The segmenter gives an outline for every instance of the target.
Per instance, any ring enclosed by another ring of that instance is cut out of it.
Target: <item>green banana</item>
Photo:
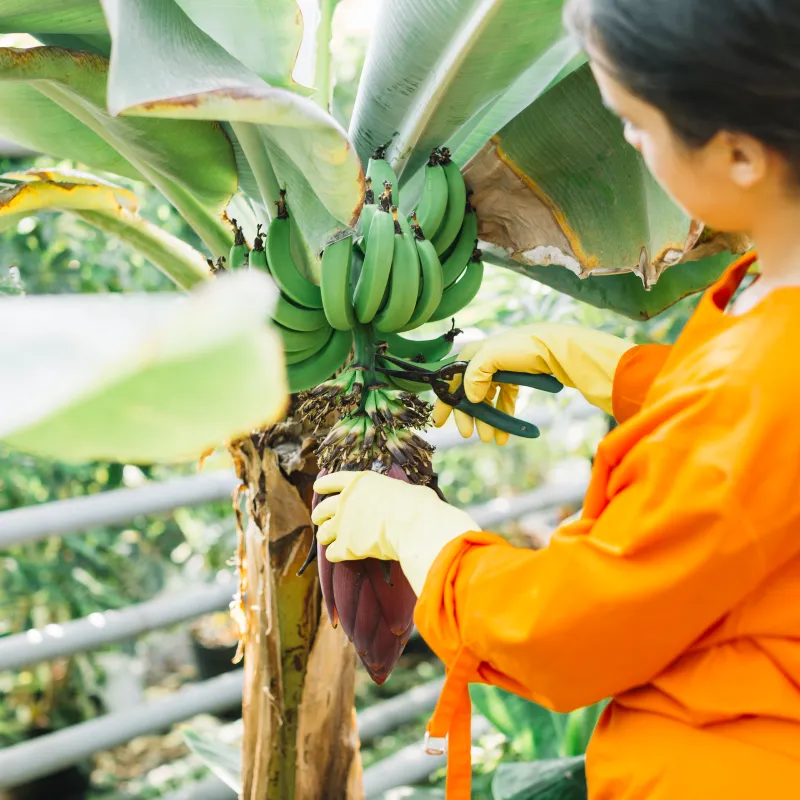
[[[281,199],[276,202],[279,211],[270,223],[266,247],[270,273],[283,293],[297,304],[307,308],[321,309],[323,306],[320,287],[308,280],[298,269],[291,255],[290,238],[290,222],[285,202],[285,190],[280,190]]]
[[[248,260],[249,250],[243,232],[242,228],[238,225],[237,220],[232,218],[231,221],[234,227],[235,233],[235,239],[229,253],[229,268],[233,269],[244,268],[248,266]]]
[[[425,384],[394,377],[384,376],[389,385],[400,390],[416,394],[420,394],[431,390],[431,387]]]
[[[308,309],[295,304],[281,293],[271,315],[274,321],[286,328],[294,331],[303,332],[315,331],[327,326],[326,313],[319,309]]]
[[[348,331],[335,331],[321,350],[314,355],[298,363],[287,366],[287,372],[290,392],[294,393],[308,390],[330,378],[344,363],[350,354],[352,346],[352,334]]]
[[[370,226],[375,214],[378,210],[379,206],[375,204],[363,205],[358,224],[358,230],[365,243],[368,236]]]
[[[412,229],[421,267],[422,286],[413,315],[408,323],[402,330],[406,331],[420,326],[429,320],[441,301],[443,290],[443,280],[441,263],[430,240],[425,239],[421,229],[416,223],[416,217],[412,214],[414,221]]]
[[[443,220],[447,206],[448,196],[448,182],[443,168],[439,162],[439,152],[435,150],[432,154],[425,168],[425,176],[422,196],[416,209],[417,222],[421,228],[427,239],[432,239],[436,234]]]
[[[339,330],[351,330],[355,324],[355,316],[351,296],[351,280],[353,261],[353,236],[347,236],[328,245],[323,252],[321,267],[321,289],[324,315],[333,328]]]
[[[252,251],[249,256],[249,267],[259,269],[265,272],[269,273],[269,269],[267,261],[267,255],[264,246],[263,239],[265,235],[261,230],[262,226],[259,222],[257,226],[257,231]]]
[[[466,186],[459,166],[451,160],[450,150],[443,147],[441,163],[448,187],[448,195],[446,209],[441,223],[432,241],[438,255],[442,255],[451,245],[459,234],[464,218],[467,199]]]
[[[458,281],[449,288],[443,295],[440,304],[429,320],[433,322],[446,319],[452,316],[470,303],[478,293],[482,282],[484,271],[484,265],[481,259],[481,250],[473,250],[473,256],[465,272]]]
[[[302,350],[285,352],[284,359],[287,366],[299,363],[316,355],[327,343],[333,335],[333,331],[328,328],[328,337],[320,343],[311,346]]]
[[[412,361],[420,360],[425,361],[436,361],[444,358],[449,354],[452,347],[454,335],[450,333],[425,340],[415,340],[407,339],[395,333],[387,333],[381,337],[385,342],[391,354],[399,358]]]
[[[399,187],[396,174],[385,157],[388,144],[376,148],[368,162],[366,173],[366,178],[370,179],[371,183],[371,189],[376,200],[384,190],[384,182],[390,182],[394,188],[392,204],[399,206]]]
[[[280,334],[283,341],[284,349],[289,352],[294,352],[307,349],[316,346],[321,346],[328,340],[331,330],[330,326],[326,324],[322,327],[316,330],[310,331],[295,331],[278,324],[274,325]]]
[[[392,211],[395,229],[393,254],[390,277],[389,297],[384,307],[375,318],[374,323],[376,329],[383,332],[393,332],[399,330],[408,323],[414,312],[419,293],[420,273],[420,263],[413,235],[404,233],[398,219],[397,207],[393,206]]]
[[[380,209],[375,215],[370,228],[363,266],[357,282],[354,297],[357,320],[365,324],[371,322],[380,308],[389,279],[394,249],[394,225],[392,215]]]
[[[467,204],[466,211],[458,238],[452,251],[442,264],[443,282],[445,288],[450,287],[462,275],[470,261],[478,240],[478,229],[477,216],[471,206]]]

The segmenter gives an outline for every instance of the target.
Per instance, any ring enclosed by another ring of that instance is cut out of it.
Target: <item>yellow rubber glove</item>
[[[346,472],[328,474],[317,479],[313,489],[319,495],[332,495],[318,504],[311,515],[314,524],[320,526],[317,535],[319,543],[328,546],[326,557],[333,562],[373,558],[399,561],[402,569],[417,596],[421,594],[428,573],[437,556],[448,543],[462,534],[481,529],[466,513],[446,503],[430,488],[410,484],[373,472]]]
[[[510,414],[514,412],[519,387],[493,384],[492,377],[499,370],[552,374],[566,386],[577,389],[590,403],[612,415],[612,394],[615,371],[621,358],[634,344],[606,333],[572,325],[553,323],[540,323],[512,330],[469,344],[459,355],[459,360],[470,361],[464,377],[466,397],[473,402],[495,402],[498,409]],[[502,445],[508,441],[509,435],[456,410],[455,420],[461,435],[468,439],[472,434],[476,422],[480,440],[488,442],[493,439]],[[445,423],[454,408],[438,400],[433,413],[434,424],[439,428]]]

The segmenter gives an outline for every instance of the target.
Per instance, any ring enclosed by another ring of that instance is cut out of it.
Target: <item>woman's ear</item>
[[[770,155],[765,145],[753,137],[743,134],[724,132],[719,132],[711,146],[721,149],[721,154],[727,164],[727,168],[730,178],[735,185],[742,189],[751,189],[764,179],[769,169]]]

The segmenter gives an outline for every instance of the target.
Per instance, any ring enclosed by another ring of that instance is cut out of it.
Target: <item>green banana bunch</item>
[[[267,270],[281,291],[273,313],[275,326],[283,341],[290,392],[305,391],[325,381],[343,365],[350,353],[352,345],[351,326],[337,327],[330,323],[320,288],[301,273],[292,256],[290,242],[290,221],[285,199],[285,191],[281,191],[276,214],[269,226],[264,248],[260,224],[249,260],[249,266]],[[328,256],[328,265],[340,266],[348,280],[352,238],[348,237]]]
[[[327,371],[322,380],[340,368],[347,356],[354,331],[368,325],[386,342],[384,352],[420,363],[434,364],[449,356],[455,332],[424,341],[405,340],[398,334],[453,315],[476,295],[484,270],[477,251],[478,221],[460,170],[446,147],[434,150],[425,168],[423,195],[409,218],[398,214],[399,183],[382,147],[377,148],[367,164],[364,204],[356,230],[334,238],[322,251],[320,287],[308,280],[291,260],[289,216],[283,193],[267,236],[266,257],[262,256],[259,236],[249,257],[251,265],[260,266],[265,259],[282,296],[273,314],[286,348],[291,387],[308,385],[318,374]],[[405,381],[404,389],[417,392],[426,390],[424,385]]]

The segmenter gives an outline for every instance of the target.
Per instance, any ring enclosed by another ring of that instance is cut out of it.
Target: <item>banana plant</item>
[[[392,365],[446,365],[458,330],[422,338],[402,335],[428,323],[450,320],[477,295],[486,263],[507,267],[592,304],[645,320],[710,283],[746,242],[725,238],[685,217],[650,179],[638,155],[624,145],[620,124],[603,108],[585,61],[561,27],[562,0],[413,0],[381,2],[348,132],[331,117],[330,31],[337,0],[303,0],[302,9],[316,5],[317,29],[306,29],[296,0],[242,0],[233,5],[194,0],[43,0],[33,10],[27,0],[0,0],[0,33],[29,34],[32,47],[0,49],[0,137],[77,164],[89,171],[47,170],[12,173],[0,177],[0,225],[43,211],[67,212],[136,249],[190,294],[188,298],[87,298],[77,305],[59,298],[14,298],[9,325],[30,313],[43,322],[4,354],[21,376],[4,398],[0,436],[19,448],[69,458],[173,459],[226,442],[242,483],[234,508],[239,526],[240,592],[234,604],[245,654],[243,798],[360,797],[357,741],[352,727],[355,650],[375,681],[386,680],[410,633],[415,597],[400,571],[377,563],[331,565],[316,549],[310,518],[313,479],[320,470],[371,469],[437,489],[429,445],[416,432],[428,423],[425,385],[391,376]],[[206,247],[201,253],[139,216],[134,195],[118,186],[119,178],[151,185],[184,217]],[[316,555],[318,570],[303,570]],[[343,631],[356,647],[342,647]]]

